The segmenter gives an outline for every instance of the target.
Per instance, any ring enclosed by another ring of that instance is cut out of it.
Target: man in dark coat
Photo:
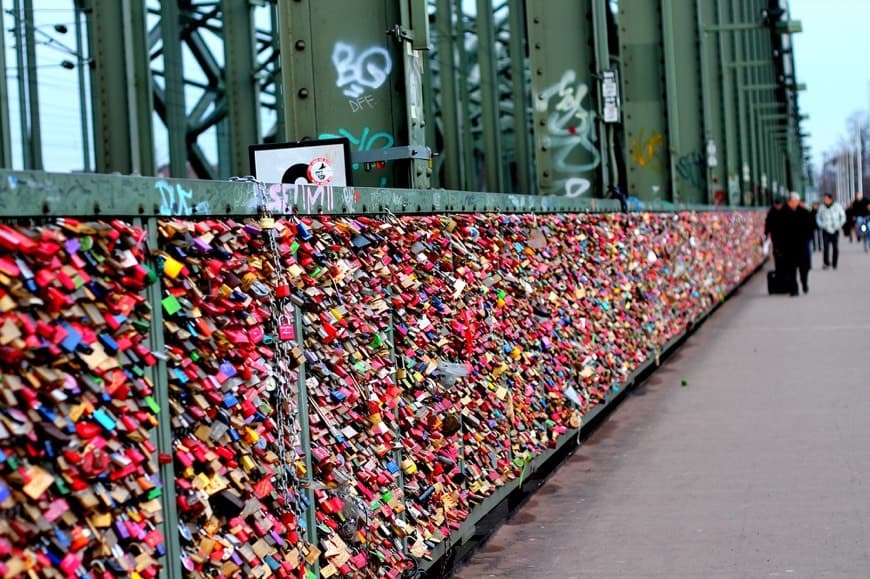
[[[799,291],[796,273],[800,271],[800,280],[804,293],[808,293],[808,274],[810,267],[810,256],[809,245],[813,231],[813,226],[810,212],[805,208],[801,206],[800,196],[796,193],[791,193],[785,208],[782,213],[779,223],[781,230],[782,263],[785,282],[790,288],[790,296],[799,296]]]
[[[782,265],[782,257],[783,253],[782,244],[782,227],[781,225],[784,208],[784,200],[782,196],[778,195],[773,198],[773,205],[767,214],[765,221],[765,235],[771,242],[774,261],[774,266],[777,273],[783,272]]]

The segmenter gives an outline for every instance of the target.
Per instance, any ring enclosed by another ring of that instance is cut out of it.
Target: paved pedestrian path
[[[456,574],[457,578],[641,578],[870,577],[870,257],[859,245],[842,241],[840,269],[822,271],[820,254],[815,254],[808,295],[797,298],[767,296],[765,276],[760,272],[700,328],[658,371],[631,393],[600,428]]]

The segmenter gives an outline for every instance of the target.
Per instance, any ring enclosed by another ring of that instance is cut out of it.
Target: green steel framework
[[[789,35],[801,28],[775,0],[550,0],[541,3],[528,0],[399,0],[317,1],[69,0],[86,17],[93,121],[82,142],[94,141],[96,171],[218,178],[247,174],[247,144],[335,135],[350,137],[357,162],[354,181],[363,186],[461,189],[603,197],[609,185],[617,185],[639,198],[695,203],[761,204],[772,187],[802,190],[805,182],[793,55]],[[39,168],[42,151],[32,0],[5,0],[15,5],[3,44],[14,43],[18,65],[34,72],[18,79],[23,143],[11,142],[7,78],[0,79],[0,165],[11,168],[14,149],[22,151],[23,169]],[[621,109],[617,123],[603,122],[601,80],[604,70],[618,73]],[[759,113],[776,104],[788,136],[784,144],[777,143]],[[163,164],[156,151],[168,149],[168,163]]]

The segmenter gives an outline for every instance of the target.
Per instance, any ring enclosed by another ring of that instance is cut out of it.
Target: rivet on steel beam
[[[297,40],[295,44],[295,46],[296,50],[301,51],[305,50],[306,46],[306,44],[304,40]]]
[[[300,88],[297,94],[299,98],[304,99],[308,97],[309,93],[308,89],[304,88]]]

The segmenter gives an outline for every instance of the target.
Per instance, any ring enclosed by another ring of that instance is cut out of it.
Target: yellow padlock
[[[415,474],[417,471],[417,466],[411,459],[407,458],[402,461],[402,467],[406,474],[411,475]]]
[[[260,218],[259,223],[260,228],[266,230],[275,228],[275,218],[265,216]]]
[[[163,266],[163,270],[166,275],[174,280],[178,276],[184,267],[184,265],[180,262],[170,256],[166,256]]]

